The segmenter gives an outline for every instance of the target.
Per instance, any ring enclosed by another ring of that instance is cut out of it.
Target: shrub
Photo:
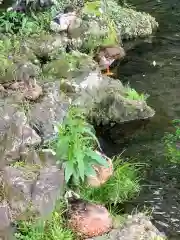
[[[175,132],[173,133],[166,133],[164,138],[165,150],[165,154],[168,160],[169,160],[174,163],[180,163],[180,120],[174,120],[173,123],[175,127]]]
[[[132,164],[127,163],[123,163],[122,165],[115,167],[114,175],[103,185],[97,188],[87,187],[89,186],[84,186],[80,188],[80,196],[84,199],[92,201],[96,203],[104,204],[109,205],[107,204],[112,204],[116,205],[117,203],[121,203],[128,200],[133,198],[140,190],[140,188],[138,174],[137,168]]]
[[[91,125],[87,124],[84,117],[82,112],[81,112],[76,108],[71,108],[66,118],[63,122],[63,124],[58,126],[58,137],[53,147],[59,160],[58,163],[63,163],[65,171],[65,179],[67,183],[72,180],[75,185],[79,184],[79,183],[84,181],[86,176],[95,175],[95,172],[92,166],[94,164],[98,164],[103,165],[108,167],[106,160],[94,151],[99,144],[97,139],[94,133]]]

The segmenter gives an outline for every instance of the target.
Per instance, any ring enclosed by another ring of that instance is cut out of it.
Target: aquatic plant
[[[34,220],[25,221],[21,221],[17,222],[17,230],[15,234],[16,239],[19,240],[56,240],[60,239],[67,240],[72,240],[74,239],[73,234],[70,230],[66,228],[63,216],[64,207],[62,203],[59,206],[52,214],[47,220],[41,220],[32,221]]]
[[[168,160],[169,160],[174,163],[180,163],[180,120],[175,120],[174,119],[173,124],[175,128],[175,131],[172,133],[166,133],[164,139],[165,150],[165,154]]]
[[[115,170],[113,176],[103,185],[97,188],[93,188],[88,186],[84,186],[80,187],[80,196],[84,199],[97,203],[109,205],[113,204],[115,205],[131,199],[140,191],[139,179],[138,174],[138,169],[135,165],[128,163],[122,163],[122,161],[118,158],[116,158],[112,161],[116,161],[116,165],[114,166]]]
[[[83,115],[82,111],[76,108],[72,107],[69,112],[63,123],[57,127],[58,133],[57,141],[54,146],[54,149],[58,158],[58,163],[63,164],[65,171],[65,179],[67,184],[71,180],[76,185],[80,184],[80,182],[84,182],[86,176],[95,175],[95,171],[92,166],[94,164],[98,164],[103,165],[108,167],[106,160],[94,151],[96,146],[100,146],[99,145],[98,141],[94,133],[92,126],[87,123]]]
[[[135,100],[146,101],[149,96],[148,94],[142,94],[144,93],[140,94],[136,91],[137,90],[131,88],[128,86],[126,86],[126,98],[130,99],[131,100]]]

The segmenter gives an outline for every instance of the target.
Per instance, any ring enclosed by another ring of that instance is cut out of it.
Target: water
[[[140,92],[144,92],[149,94],[148,104],[156,110],[156,115],[145,127],[145,129],[137,133],[127,144],[124,157],[136,158],[138,162],[147,163],[145,176],[144,185],[139,197],[132,203],[126,205],[127,211],[131,211],[134,207],[149,206],[154,208],[153,217],[154,224],[168,235],[169,239],[180,239],[180,167],[172,164],[167,164],[163,155],[164,151],[162,141],[165,131],[170,131],[172,127],[171,122],[172,119],[180,119],[180,0],[170,0],[132,0],[127,2],[129,2],[139,10],[148,12],[155,16],[160,25],[158,32],[152,38],[147,41],[141,42],[128,52],[128,60],[125,65],[120,66],[119,73],[120,79],[124,82],[129,81],[130,85]],[[108,150],[113,154],[119,152],[122,147],[117,144],[112,144]],[[156,66],[153,66],[153,61],[156,61]]]

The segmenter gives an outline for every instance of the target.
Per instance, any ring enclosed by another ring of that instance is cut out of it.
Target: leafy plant
[[[57,156],[59,160],[58,163],[62,162],[65,169],[65,179],[67,183],[72,179],[73,183],[77,185],[81,182],[84,182],[86,176],[95,175],[95,171],[92,165],[97,164],[103,165],[108,167],[106,160],[94,151],[96,146],[100,146],[99,145],[98,141],[94,133],[91,125],[86,122],[82,112],[78,109],[73,107],[70,110],[67,117],[63,122],[63,124],[58,126],[58,136],[57,141],[55,145],[55,149]]]
[[[166,133],[164,138],[165,150],[166,151],[165,153],[167,157],[171,162],[176,163],[180,163],[180,120],[174,120],[173,123],[175,128],[175,132],[173,133]]]
[[[131,100],[135,100],[146,101],[149,96],[150,95],[145,94],[141,93],[143,94],[139,94],[138,92],[135,91],[137,90],[130,88],[128,85],[126,88],[126,97]]]
[[[61,240],[59,239],[68,240],[73,240],[74,238],[72,232],[68,229],[65,227],[63,216],[62,218],[63,208],[62,210],[63,205],[61,204],[60,208],[56,209],[52,214],[52,216],[48,219],[43,221],[41,220],[35,221],[29,220],[31,221],[19,221],[17,224],[17,231],[15,234],[16,239],[19,240]]]
[[[112,177],[103,185],[97,188],[94,188],[86,186],[82,186],[80,189],[80,196],[84,199],[97,203],[109,205],[113,203],[115,206],[117,203],[121,203],[123,202],[133,198],[140,190],[139,180],[138,175],[138,171],[136,166],[132,164],[128,163],[124,163],[120,165],[118,160],[118,164],[119,165],[115,166],[115,171]]]

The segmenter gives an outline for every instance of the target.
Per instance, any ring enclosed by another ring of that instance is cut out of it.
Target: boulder
[[[75,200],[74,202],[70,202],[70,207],[71,209],[69,213],[69,219],[68,224],[69,222],[69,227],[78,234],[79,234],[85,237],[93,237],[101,235],[110,231],[112,227],[112,220],[109,213],[106,208],[100,205],[98,205],[82,201],[83,200]]]
[[[54,128],[55,124],[59,123],[63,123],[62,122],[69,106],[69,99],[63,95],[61,91],[60,90],[60,83],[61,82],[57,81],[56,82],[52,82],[44,84],[44,95],[41,100],[30,107],[29,116],[30,120],[30,124],[41,136],[44,140],[46,140],[52,137],[55,132]]]
[[[41,141],[41,139],[37,134],[29,125],[27,121],[27,118],[24,112],[19,111],[18,108],[12,105],[5,105],[3,104],[0,108],[0,116],[1,114],[0,122],[0,128],[1,136],[0,134],[1,147],[0,152],[1,150],[1,166],[6,165],[10,160],[10,162],[20,158],[21,154],[21,153],[25,148],[29,146],[30,147],[39,144]]]
[[[151,240],[153,239],[164,240],[166,239],[164,235],[154,226],[153,225],[148,217],[141,213],[139,213],[139,214],[131,216],[130,215],[124,225],[119,228],[115,229],[112,230],[109,234],[100,236],[98,237],[85,239],[88,240],[141,240],[139,239],[146,240]]]
[[[123,123],[128,122],[134,120],[146,119],[150,118],[154,116],[155,112],[152,108],[148,106],[145,100],[140,98],[137,100],[133,100],[128,97],[128,88],[124,87],[119,80],[112,79],[108,77],[102,75],[99,70],[94,70],[96,71],[88,72],[83,74],[79,77],[71,80],[71,84],[72,88],[69,88],[70,92],[72,90],[76,92],[74,94],[70,93],[73,98],[73,104],[80,106],[84,108],[89,119],[93,123],[94,121],[97,125],[101,124],[106,125],[117,123]]]
[[[48,166],[50,167],[45,167],[41,170],[40,171],[38,178],[34,186],[33,187],[32,198],[32,202],[33,206],[36,211],[41,217],[46,216],[52,212],[58,199],[63,196],[64,190],[64,172],[63,168],[62,170],[59,169],[55,166]]]

